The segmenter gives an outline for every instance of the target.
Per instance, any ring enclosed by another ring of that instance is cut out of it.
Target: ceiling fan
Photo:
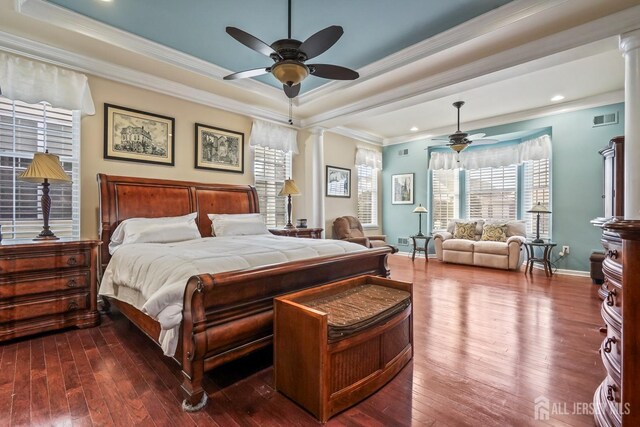
[[[459,153],[471,144],[478,145],[497,143],[499,141],[495,139],[484,138],[486,134],[482,133],[479,133],[471,135],[460,130],[460,109],[466,103],[463,101],[458,101],[453,103],[453,105],[457,110],[457,131],[448,136],[448,142],[446,146]],[[442,139],[432,139],[435,140],[444,140]]]
[[[341,66],[326,64],[305,64],[306,61],[322,54],[337,42],[344,32],[342,27],[334,25],[317,32],[303,42],[291,38],[291,0],[288,0],[288,38],[278,40],[269,45],[244,31],[234,27],[227,27],[226,32],[235,39],[246,46],[272,59],[275,63],[268,67],[248,70],[231,74],[224,77],[224,80],[231,80],[252,77],[270,73],[283,84],[284,93],[290,98],[294,98],[299,94],[302,81],[309,75],[327,79],[344,80],[355,80],[360,76],[357,72]]]

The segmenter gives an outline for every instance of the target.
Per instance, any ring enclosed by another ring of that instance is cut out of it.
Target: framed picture
[[[351,170],[327,165],[326,168],[326,196],[331,197],[341,197],[350,198],[351,178],[350,180]]]
[[[105,127],[104,158],[110,159],[149,163],[174,166],[174,156],[175,138],[174,134],[175,122],[174,118],[158,115],[105,103]]]
[[[404,174],[392,175],[392,204],[414,204],[414,186],[413,188],[414,180],[414,173]]]
[[[195,167],[199,169],[206,169],[240,173],[244,173],[244,134],[197,123],[195,125]]]

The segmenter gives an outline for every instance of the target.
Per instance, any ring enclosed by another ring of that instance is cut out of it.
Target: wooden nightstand
[[[0,341],[37,333],[73,326],[82,327],[98,326],[100,320],[97,308],[97,262],[99,241],[89,240],[61,240],[54,241],[6,240],[0,243]]]
[[[270,232],[275,235],[292,237],[320,239],[323,228],[295,228],[289,229],[279,228],[277,229],[269,229]]]

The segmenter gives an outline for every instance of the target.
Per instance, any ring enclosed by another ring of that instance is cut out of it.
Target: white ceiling
[[[640,27],[640,0],[515,0],[505,5],[358,69],[361,78],[352,82],[332,82],[306,92],[294,101],[294,123],[301,128],[320,127],[376,144],[387,144],[451,133],[454,129],[456,117],[452,102],[466,100],[461,117],[464,131],[546,114],[561,109],[575,109],[621,101],[624,75],[622,58],[617,48],[617,35]],[[123,31],[41,0],[0,0],[0,50],[11,51],[99,76],[117,80],[199,103],[285,124],[288,118],[288,102],[281,90],[252,79],[229,82],[221,78],[232,71]],[[548,100],[555,94],[565,95],[565,100],[556,105]],[[409,132],[416,125],[421,131]]]

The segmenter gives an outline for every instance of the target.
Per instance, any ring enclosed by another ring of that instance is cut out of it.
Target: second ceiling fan
[[[355,71],[345,67],[328,64],[305,64],[306,61],[322,54],[337,42],[344,32],[342,26],[330,26],[314,34],[303,42],[291,38],[291,0],[288,0],[288,38],[278,40],[269,45],[252,35],[235,27],[227,27],[226,32],[242,44],[272,59],[275,63],[268,67],[253,69],[235,73],[225,76],[223,80],[230,80],[253,77],[269,73],[282,83],[285,94],[290,98],[294,98],[300,93],[301,83],[308,75],[329,79],[340,80],[356,80],[360,75]]]
[[[466,103],[463,101],[457,101],[452,104],[457,110],[457,131],[448,136],[448,142],[446,146],[459,153],[472,143],[476,145],[489,144],[499,142],[495,139],[484,138],[486,134],[481,133],[470,135],[467,133],[460,130],[460,109]],[[433,139],[435,141],[442,139]]]

